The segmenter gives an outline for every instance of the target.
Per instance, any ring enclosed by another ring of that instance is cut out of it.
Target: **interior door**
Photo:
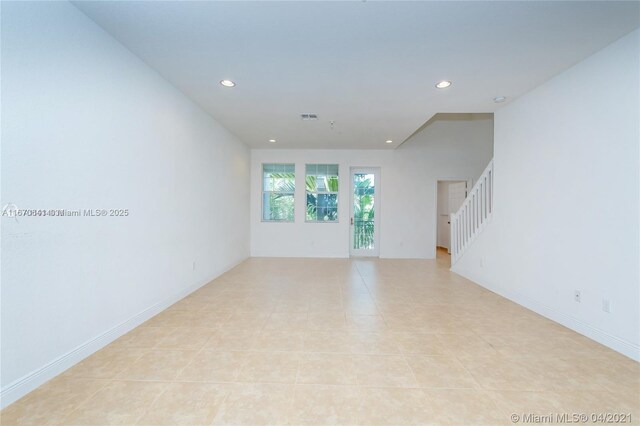
[[[380,170],[377,168],[352,168],[350,175],[351,199],[350,206],[350,255],[355,257],[364,256],[379,256],[379,222],[380,200]]]
[[[450,241],[450,227],[448,223],[450,221],[450,217],[448,203],[448,191],[449,181],[437,181],[437,188],[437,246],[440,247],[449,248]]]

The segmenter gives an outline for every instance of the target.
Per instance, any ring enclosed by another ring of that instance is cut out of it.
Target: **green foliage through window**
[[[375,189],[374,174],[354,174],[354,228],[353,226],[354,238],[353,240],[355,249],[374,249],[374,228],[375,224],[374,219],[375,212],[374,203]]]
[[[317,222],[334,222],[338,220],[338,194],[339,188],[338,165],[318,164],[306,164],[306,221]]]
[[[263,164],[263,197],[262,208],[263,220],[268,221],[294,221],[294,204],[295,182],[295,164]]]

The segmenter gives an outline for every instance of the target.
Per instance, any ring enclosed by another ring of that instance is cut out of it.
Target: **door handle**
[[[353,217],[351,217],[350,222],[351,226],[352,225],[354,224],[354,220]]]

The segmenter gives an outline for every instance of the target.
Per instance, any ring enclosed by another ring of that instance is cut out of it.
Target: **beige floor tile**
[[[402,354],[401,346],[395,336],[385,332],[373,332],[351,331],[348,337],[350,341],[350,352],[357,354],[377,354],[381,355],[386,354]]]
[[[308,330],[327,331],[347,331],[347,323],[345,311],[340,310],[338,311],[332,311],[310,312],[308,315]]]
[[[355,302],[348,300],[344,301],[343,304],[344,309],[347,315],[360,316],[378,316],[381,314],[372,298],[371,301],[363,302],[359,301]]]
[[[196,311],[200,312],[204,310],[208,307],[208,303],[204,299],[197,297],[198,293],[195,293],[187,297],[186,297],[172,305],[166,311],[174,310],[175,311],[179,310]],[[199,294],[203,294],[206,292],[203,292]]]
[[[555,374],[554,389],[565,390],[569,389],[576,390],[605,390],[613,392],[621,392],[640,394],[640,364],[625,358],[619,357],[585,356],[577,356],[569,354],[554,359],[536,358],[537,363],[549,365],[549,369],[554,369]]]
[[[152,426],[159,425],[182,425],[186,426],[205,425],[211,425],[220,407],[231,391],[230,385],[199,383],[169,383],[161,394],[154,402],[143,417],[138,421],[138,425]]]
[[[108,381],[91,379],[57,378],[48,382],[28,395],[5,408],[0,414],[0,425],[62,425],[67,416],[109,383]]]
[[[554,392],[553,394],[564,412],[573,413],[606,414],[630,414],[632,424],[640,424],[640,393],[626,392],[621,390],[617,392],[601,391],[562,391]],[[591,419],[593,423],[605,423],[601,420],[595,421]],[[613,423],[625,423],[622,421],[613,421]],[[607,422],[611,423],[611,419]]]
[[[138,348],[149,349],[154,347],[165,337],[171,333],[174,329],[169,327],[138,327],[118,339],[109,346],[112,348]]]
[[[452,334],[438,334],[436,336],[438,341],[443,345],[443,349],[451,356],[459,358],[489,357],[496,356],[498,353],[495,348],[480,336],[474,335]]]
[[[231,392],[218,411],[213,423],[215,425],[282,425],[287,424],[291,409],[294,392],[294,385],[264,384],[249,384],[245,385],[235,385]]]
[[[394,311],[393,313],[384,313],[383,316],[387,325],[389,330],[393,332],[421,332],[425,333],[428,331],[426,323],[415,317],[413,313],[398,313]]]
[[[603,391],[497,391],[487,393],[506,416],[519,415],[521,420],[530,415],[551,416],[559,424],[558,417],[564,414],[585,414],[589,416],[587,422],[578,422],[587,424],[604,423],[591,420],[591,414],[604,414],[608,413],[629,414],[631,419],[631,424],[637,424],[640,407],[640,402],[637,395],[624,395]],[[619,422],[629,424],[630,422]]]
[[[196,354],[191,363],[184,368],[177,376],[177,380],[182,381],[205,382],[234,382],[238,377],[243,360],[240,352],[230,352],[208,351],[204,350]]]
[[[157,349],[182,350],[201,350],[204,346],[214,333],[214,331],[208,328],[194,327],[178,327],[170,330],[163,338],[159,340],[156,346]]]
[[[126,368],[140,358],[147,350],[135,348],[130,349],[107,346],[79,363],[64,373],[64,376],[106,379],[113,379]]]
[[[198,311],[195,317],[190,319],[189,324],[190,328],[191,327],[210,329],[218,329],[223,328],[232,316],[232,312],[222,312],[215,310],[210,310],[206,307],[205,309]]]
[[[347,386],[298,385],[295,388],[295,395],[288,422],[293,425],[355,425],[360,424],[360,391],[357,387]]]
[[[265,329],[257,336],[251,349],[257,351],[265,351],[278,352],[293,351],[297,352],[303,350],[305,332],[297,331],[269,331]]]
[[[295,383],[298,366],[299,355],[295,353],[285,352],[243,352],[237,354],[241,359],[242,366],[236,381],[242,382],[263,383]]]
[[[155,350],[150,350],[144,354],[132,364],[119,373],[116,377],[123,380],[164,380],[166,381],[175,380],[182,370],[186,368],[196,355],[196,351]]]
[[[479,388],[478,384],[470,374],[455,357],[447,356],[417,356],[414,355],[406,357],[408,363],[411,368],[420,387],[429,388],[445,388],[449,389],[466,388]]]
[[[404,357],[397,355],[354,355],[355,368],[358,385],[365,386],[396,387],[417,387],[417,383],[412,371]]]
[[[587,350],[586,355],[595,356],[602,356],[612,359],[617,359],[626,362],[634,362],[634,361],[619,353],[613,351],[609,348],[597,342],[566,328],[562,333],[579,344],[579,345]],[[558,334],[558,331],[554,331],[551,335]]]
[[[345,385],[353,385],[357,384],[357,379],[354,359],[351,355],[339,354],[333,354],[314,353],[301,355],[298,367],[297,384],[322,384]]]
[[[304,297],[299,300],[285,300],[281,301],[276,305],[274,309],[274,313],[307,313],[309,309],[307,299],[305,295]]]
[[[562,412],[630,413],[634,424],[640,416],[640,364],[497,295],[449,271],[448,256],[439,252],[436,261],[389,259],[312,259],[252,258],[202,288],[0,412],[2,425],[93,424],[291,424],[409,425],[424,424],[482,425],[511,424],[510,414]]]
[[[424,390],[423,407],[430,415],[430,419],[428,424],[447,425],[513,425],[509,417],[506,416],[500,411],[492,400],[485,392],[480,390],[461,389],[459,390]]]
[[[508,356],[501,355],[489,358],[479,357],[475,358],[459,359],[472,374],[483,388],[494,390],[590,390],[594,391],[605,390],[615,392],[621,390],[628,393],[640,394],[640,375],[634,363],[620,363],[612,362],[601,357],[576,357],[570,356],[562,357]]]
[[[428,321],[422,320],[424,326],[422,330],[429,333],[444,334],[466,334],[470,335],[474,334],[474,330],[469,325],[467,320],[460,318],[450,318],[443,317],[436,319],[432,319]]]
[[[540,335],[534,335],[518,332],[519,333],[499,334],[483,334],[482,338],[487,342],[498,352],[503,355],[510,356],[526,356],[539,358],[546,357],[555,358],[571,353],[577,355],[583,354],[586,350],[584,346],[571,339],[568,335],[556,335],[552,334]]]
[[[394,332],[392,335],[397,342],[402,353],[407,354],[418,354],[434,356],[448,356],[452,355],[447,349],[446,345],[439,339],[436,334],[421,332]]]
[[[509,415],[516,414],[520,416],[527,414],[545,415],[551,413],[560,413],[564,410],[556,392],[534,391],[491,391],[487,393],[504,415]]]
[[[273,313],[266,322],[263,331],[289,332],[290,331],[305,331],[307,328],[307,322],[308,314],[305,312],[298,312],[296,313]]]
[[[254,348],[260,332],[252,329],[253,330],[216,330],[205,344],[203,349],[209,351],[243,351],[250,350]]]
[[[198,312],[186,310],[165,310],[144,323],[143,326],[152,327],[187,327],[192,326],[193,321],[197,320],[198,316]]]
[[[347,329],[350,330],[366,332],[383,332],[387,330],[387,327],[383,317],[380,315],[366,315],[354,314],[347,311],[346,321],[347,323]]]
[[[359,424],[366,425],[420,425],[435,424],[435,417],[434,413],[430,412],[425,402],[426,396],[423,390],[419,389],[387,388],[366,388],[361,390],[361,400]]]
[[[545,360],[517,357],[508,357],[499,355],[490,357],[463,358],[459,360],[482,387],[488,390],[514,390],[527,391],[552,390],[565,379],[557,375],[566,376],[571,375],[572,366],[560,360]]]
[[[308,306],[309,314],[319,314],[340,313],[344,313],[345,311],[341,298],[339,291],[336,291],[335,295],[331,297],[324,297],[321,295],[315,294],[311,294],[308,302]]]
[[[216,294],[214,295],[208,296],[204,299],[207,303],[207,308],[206,306],[205,311],[210,312],[214,312],[221,315],[225,315],[227,319],[232,316],[232,314],[236,312],[236,305],[234,300],[225,296],[224,294]]]
[[[167,384],[155,382],[119,382],[115,381],[99,391],[68,416],[64,421],[64,425],[133,425],[146,413],[156,398],[162,393]]]
[[[306,352],[337,353],[351,353],[353,346],[353,342],[351,339],[351,334],[345,331],[310,331],[304,335],[303,350]]]
[[[229,317],[227,321],[223,324],[222,329],[226,331],[233,330],[237,330],[253,332],[257,332],[261,331],[267,322],[270,316],[270,313],[260,312],[255,312],[237,311]]]

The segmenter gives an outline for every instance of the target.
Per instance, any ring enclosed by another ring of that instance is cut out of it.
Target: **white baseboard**
[[[214,277],[205,281],[188,287],[142,311],[94,338],[84,343],[67,353],[50,362],[41,368],[26,375],[2,388],[0,392],[0,409],[4,408],[81,361],[159,313],[244,261],[246,257]]]
[[[640,346],[614,336],[600,329],[573,317],[560,312],[536,300],[517,292],[511,291],[484,281],[468,271],[455,265],[451,269],[451,271],[460,275],[487,289],[545,317],[562,325],[612,349],[636,361],[640,361]]]
[[[348,259],[350,255],[320,254],[312,254],[290,253],[283,254],[279,253],[252,253],[250,258],[256,258],[261,259],[268,258],[281,258],[304,259]]]

